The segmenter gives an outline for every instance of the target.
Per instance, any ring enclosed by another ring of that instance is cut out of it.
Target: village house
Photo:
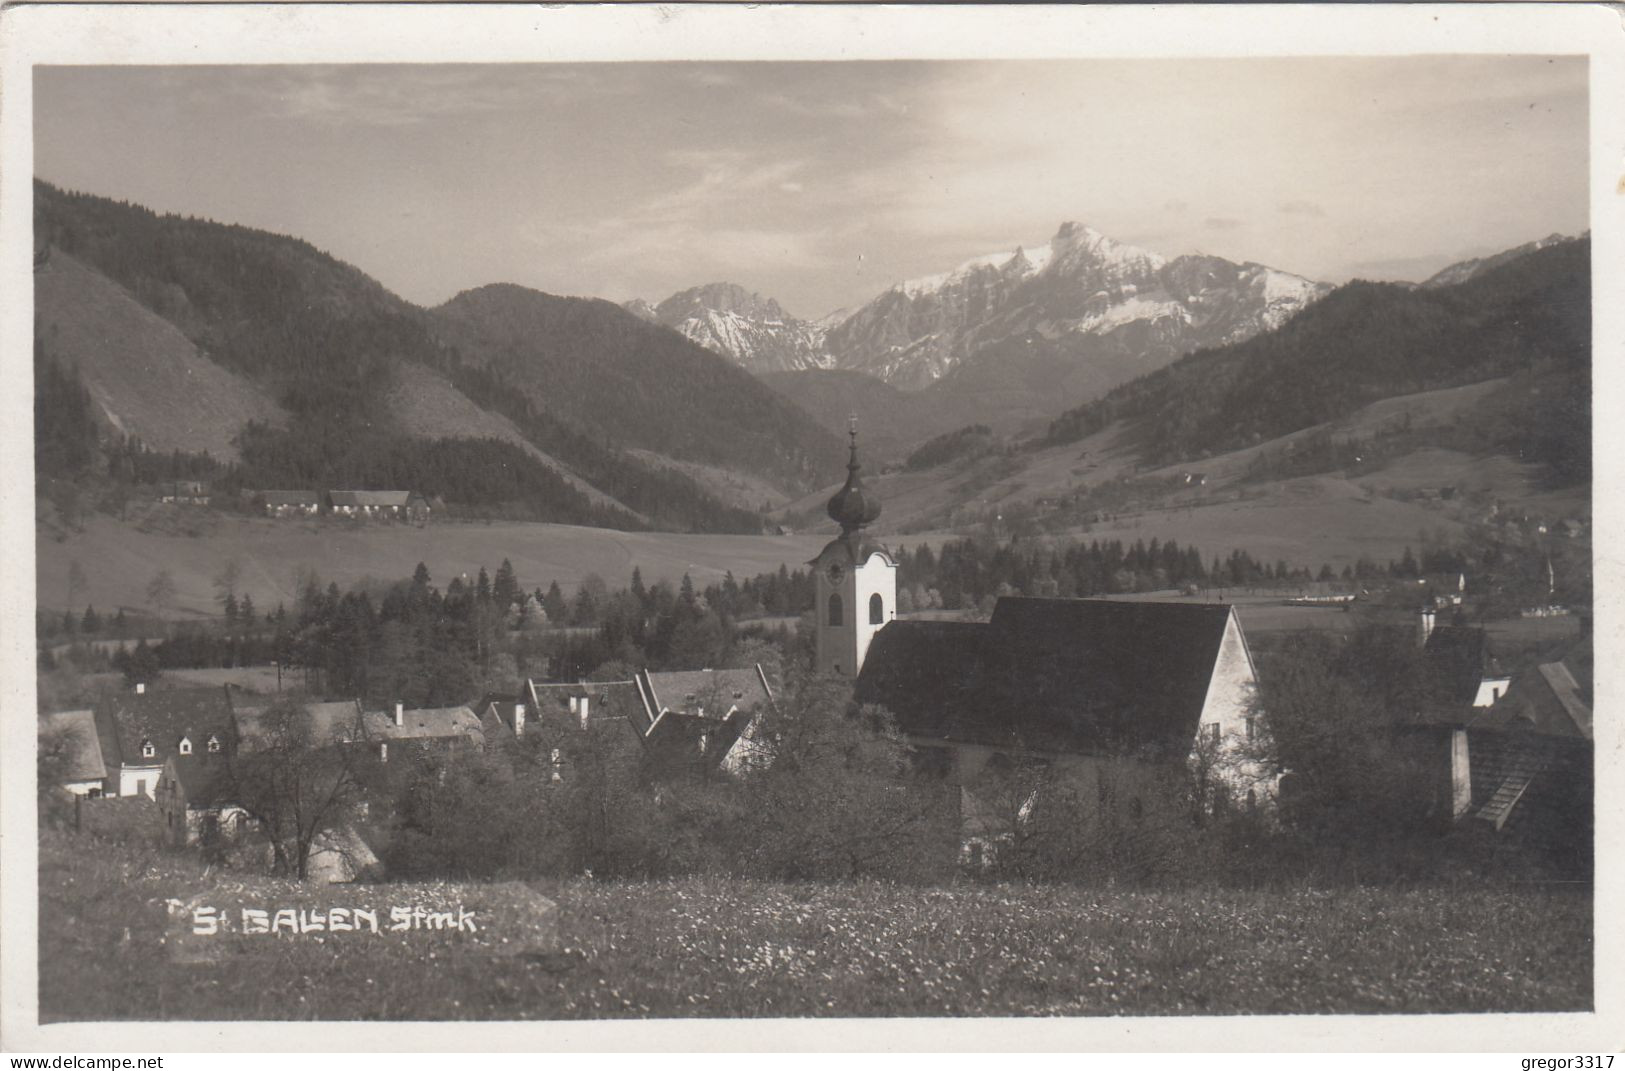
[[[528,679],[516,700],[489,697],[481,703],[487,739],[518,739],[543,733],[551,750],[557,778],[569,763],[570,729],[584,731],[611,723],[624,723],[641,745],[652,769],[669,772],[720,769],[734,773],[749,763],[754,753],[750,732],[756,716],[773,704],[772,690],[760,665],[747,669],[660,672],[640,671],[631,680],[548,684]]]
[[[170,756],[217,752],[230,745],[233,712],[230,691],[225,687],[154,689],[138,683],[132,688],[104,693],[94,707],[95,726],[107,772],[106,795],[156,797],[159,779]]]
[[[50,754],[52,767],[61,788],[75,795],[97,798],[107,793],[109,782],[108,769],[103,757],[101,739],[97,733],[94,710],[84,709],[45,714],[39,718],[38,739],[42,756]]]
[[[1427,787],[1434,811],[1447,814],[1460,826],[1494,837],[1494,843],[1571,876],[1590,876],[1594,836],[1593,711],[1592,657],[1589,639],[1576,645],[1559,660],[1533,664],[1513,676],[1509,687],[1491,704],[1469,703],[1464,688],[1421,711],[1411,732],[1426,755],[1436,757],[1437,778]]]
[[[253,826],[247,814],[237,803],[227,755],[219,752],[181,754],[177,752],[168,757],[157,781],[155,799],[164,822],[164,840],[176,847],[204,846],[211,847],[240,839]]]
[[[1420,613],[1420,630],[1430,680],[1445,702],[1479,708],[1490,707],[1505,694],[1511,682],[1492,655],[1487,634],[1483,629],[1461,625],[1435,625],[1435,610],[1428,608]]]
[[[408,708],[398,700],[390,710],[361,712],[361,735],[369,745],[376,748],[379,760],[385,762],[407,753],[428,751],[452,755],[484,750],[487,742],[481,716],[465,705],[442,708]]]

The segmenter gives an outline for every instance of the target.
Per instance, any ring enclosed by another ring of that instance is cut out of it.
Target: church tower
[[[883,548],[864,540],[863,529],[877,519],[881,511],[879,500],[862,488],[856,442],[855,417],[849,432],[851,439],[847,481],[828,503],[828,515],[840,525],[841,534],[827,545],[811,563],[815,579],[817,672],[836,676],[857,677],[873,635],[896,615],[897,566]]]

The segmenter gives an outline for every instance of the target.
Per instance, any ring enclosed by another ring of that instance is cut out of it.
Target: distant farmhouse
[[[209,485],[198,481],[171,481],[159,485],[159,500],[164,503],[206,506],[212,501]]]
[[[414,492],[395,490],[331,490],[325,495],[328,511],[335,516],[369,520],[401,520],[422,523],[429,519],[431,511],[430,501],[424,496]]]
[[[322,501],[320,494],[310,490],[268,490],[255,493],[254,497],[263,502],[263,509],[266,515],[277,518],[315,516],[320,512]]]

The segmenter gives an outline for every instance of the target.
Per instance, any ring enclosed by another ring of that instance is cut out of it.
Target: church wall
[[[818,569],[816,586],[817,598],[816,616],[819,671],[855,678],[875,632],[896,617],[896,566],[882,554],[871,554],[861,567],[851,570],[838,586],[831,584],[824,569]],[[842,600],[842,623],[838,628],[828,625],[829,596],[838,593]],[[881,595],[884,608],[883,621],[877,625],[869,623],[869,600],[874,593]]]

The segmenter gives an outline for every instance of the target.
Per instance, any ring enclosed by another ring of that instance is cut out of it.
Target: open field
[[[162,944],[166,898],[287,898],[281,887],[218,869],[207,876],[194,860],[50,833],[41,845],[41,1017],[47,1021],[98,1019],[516,1019],[731,1016],[1140,1015],[1283,1013],[1577,1011],[1593,1006],[1590,887],[1495,887],[1136,891],[1034,886],[787,885],[745,881],[569,882],[537,886],[560,905],[558,951],[506,959],[442,946],[437,958],[403,956],[399,942],[275,940],[252,959],[201,966],[171,965]]]
[[[738,579],[774,570],[784,563],[795,569],[814,556],[829,537],[816,535],[766,536],[635,533],[572,526],[516,522],[368,526],[212,516],[199,536],[136,529],[99,514],[87,520],[85,530],[62,541],[37,539],[36,582],[41,605],[56,608],[64,602],[71,561],[79,561],[89,589],[75,600],[109,612],[120,606],[147,609],[146,586],[161,568],[171,571],[178,591],[170,617],[218,613],[213,582],[229,559],[236,558],[243,569],[238,595],[247,592],[262,609],[293,602],[296,571],[313,567],[324,582],[335,581],[343,588],[366,577],[390,581],[408,578],[421,560],[437,584],[484,566],[493,571],[507,557],[527,591],[555,580],[569,593],[584,576],[595,572],[613,587],[625,586],[635,565],[649,584],[662,579],[675,583],[688,571],[702,588],[731,570]]]

